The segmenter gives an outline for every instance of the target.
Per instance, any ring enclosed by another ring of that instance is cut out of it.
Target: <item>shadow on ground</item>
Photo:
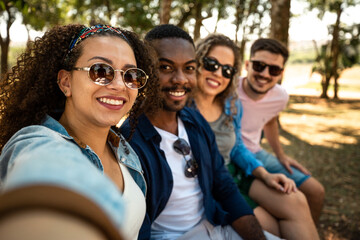
[[[296,159],[310,170],[313,176],[319,180],[324,186],[326,190],[325,204],[318,228],[321,239],[333,240],[338,239],[356,240],[360,239],[360,135],[355,126],[354,128],[346,126],[330,126],[322,127],[321,132],[314,129],[313,134],[321,134],[331,132],[341,137],[337,139],[326,139],[328,144],[310,144],[307,140],[297,137],[301,135],[293,131],[291,125],[285,124],[281,124],[280,134],[289,144],[283,146],[286,153],[290,156]],[[325,102],[313,97],[291,97],[290,103],[305,104],[322,104],[325,110],[319,109],[315,111],[304,109],[292,109],[291,104],[287,110],[285,115],[281,115],[280,123],[286,122],[286,118],[294,117],[294,114],[304,115],[321,116],[324,120],[336,117],[340,118],[343,110],[354,111],[360,110],[360,100],[338,101],[331,100]],[[353,143],[345,143],[341,139],[346,137],[353,139]],[[267,143],[263,143],[264,149],[270,149]],[[332,144],[337,147],[328,147]],[[360,116],[355,113],[355,117]],[[310,134],[309,139],[313,138]],[[329,113],[326,109],[330,109]]]

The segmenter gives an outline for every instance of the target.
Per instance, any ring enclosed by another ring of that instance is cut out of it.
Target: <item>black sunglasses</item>
[[[223,65],[219,63],[216,59],[213,59],[208,57],[204,57],[203,59],[204,69],[208,71],[213,72],[217,71],[221,66],[222,68],[222,74],[225,78],[229,78],[229,79],[234,75],[236,71],[234,67],[227,65]]]
[[[138,68],[129,68],[125,70],[119,69],[114,69],[112,66],[105,63],[96,63],[88,67],[84,67],[80,68],[75,66],[72,70],[87,71],[89,77],[94,83],[98,85],[105,86],[109,84],[114,80],[115,76],[115,72],[119,71],[122,75],[122,78],[125,86],[131,89],[139,89],[145,86],[147,81],[148,77],[144,71]]]
[[[269,65],[263,62],[254,60],[250,60],[252,63],[252,69],[257,72],[262,72],[267,67],[269,67],[269,74],[272,76],[276,76],[280,75],[283,71],[283,68],[280,67],[276,65]]]
[[[198,165],[196,161],[193,157],[190,156],[190,147],[188,143],[184,139],[180,138],[178,138],[173,144],[173,150],[179,154],[183,155],[184,158],[186,162],[185,169],[185,176],[189,178],[196,177],[198,173]],[[185,156],[189,156],[188,158]]]

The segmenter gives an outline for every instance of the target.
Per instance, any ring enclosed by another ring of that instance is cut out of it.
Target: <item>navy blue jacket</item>
[[[190,143],[193,155],[199,166],[199,183],[203,193],[205,214],[208,221],[215,225],[228,225],[241,216],[254,214],[252,210],[247,204],[241,195],[226,168],[222,157],[218,150],[213,132],[207,122],[199,112],[189,108],[185,108],[177,113],[184,124]],[[171,193],[173,186],[173,180],[171,170],[167,162],[165,154],[160,148],[161,137],[146,116],[143,115],[139,117],[137,127],[130,144],[138,155],[144,171],[144,175],[148,186],[146,215],[139,234],[139,239],[149,239],[151,232],[151,225],[165,207]],[[125,121],[121,128],[121,132],[126,138],[130,132],[129,122]]]

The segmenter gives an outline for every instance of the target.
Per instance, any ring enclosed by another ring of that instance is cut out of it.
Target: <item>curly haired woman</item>
[[[3,80],[0,87],[0,172],[2,192],[0,199],[0,234],[23,234],[28,240],[31,235],[37,239],[59,236],[69,238],[89,239],[87,234],[96,232],[100,236],[113,239],[119,238],[119,232],[128,239],[137,239],[138,232],[145,215],[145,204],[146,186],[138,158],[116,127],[121,118],[128,116],[134,129],[137,116],[145,110],[149,111],[158,104],[156,99],[158,88],[157,75],[152,52],[134,33],[107,25],[98,25],[87,27],[80,25],[68,25],[55,27],[36,39],[30,48],[21,55],[16,64]],[[45,222],[47,227],[35,232],[32,226],[40,226]],[[20,230],[11,231],[12,226]],[[18,211],[29,209],[32,211]]]
[[[197,79],[198,91],[195,95],[196,106],[204,117],[209,123],[216,136],[216,142],[228,168],[243,195],[247,199],[250,206],[254,208],[254,212],[262,227],[269,232],[287,239],[318,239],[317,231],[311,217],[310,211],[305,196],[297,190],[294,181],[281,174],[270,174],[245,146],[241,138],[241,126],[242,108],[236,92],[237,80],[237,74],[239,67],[239,55],[238,48],[232,40],[225,36],[218,34],[212,34],[196,43]]]

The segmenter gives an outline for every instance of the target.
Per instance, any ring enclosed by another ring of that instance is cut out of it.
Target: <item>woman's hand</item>
[[[283,174],[273,174],[269,173],[264,176],[263,180],[265,183],[265,184],[282,192],[287,193],[296,192],[297,190],[295,182],[291,179],[287,177]]]
[[[283,174],[272,174],[267,171],[264,167],[257,167],[252,173],[254,176],[261,180],[268,186],[282,192],[287,193],[296,192],[297,190],[295,182],[291,179],[287,177]]]

